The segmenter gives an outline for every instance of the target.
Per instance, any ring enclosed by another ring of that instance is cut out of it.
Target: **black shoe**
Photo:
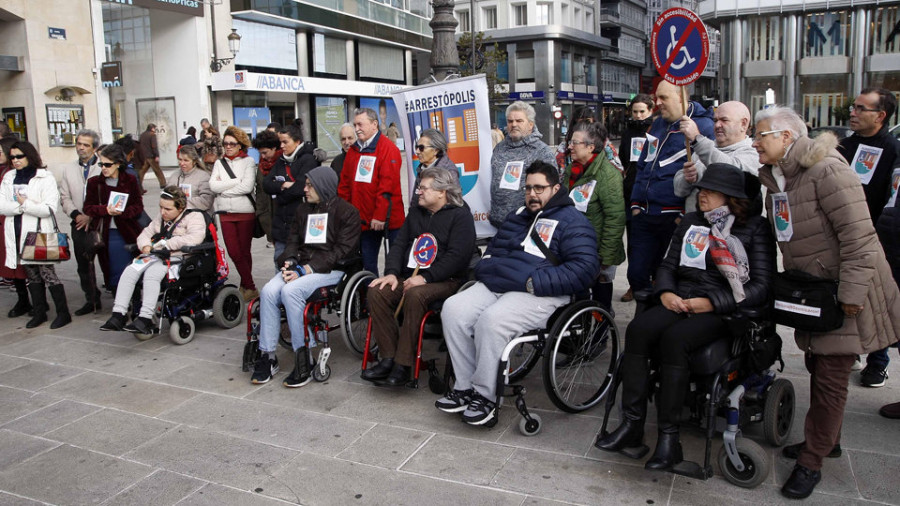
[[[277,357],[275,357],[273,351],[273,358],[270,359],[268,353],[262,352],[256,362],[251,379],[251,384],[264,384],[271,380],[273,376],[279,372]]]
[[[82,316],[90,314],[95,312],[99,312],[101,310],[101,306],[99,302],[93,303],[87,302],[80,308],[73,312],[75,316]]]
[[[387,379],[381,384],[385,386],[405,386],[411,380],[411,367],[398,364],[395,364]]]
[[[309,383],[312,379],[310,371],[308,348],[302,347],[296,350],[295,355],[295,367],[291,374],[283,381],[283,386],[290,388],[298,388],[304,386]]]
[[[796,465],[787,481],[781,489],[782,495],[789,498],[796,499],[803,499],[809,496],[821,479],[821,471],[813,471],[801,465]]]
[[[782,449],[782,456],[789,459],[796,460],[798,457],[800,452],[805,445],[805,441],[802,442],[786,446]],[[825,456],[828,458],[839,458],[842,454],[842,449],[840,444],[836,444],[828,455]]]
[[[26,328],[30,329],[38,326],[47,321],[47,311],[49,308],[47,303],[46,292],[44,283],[31,283],[27,285],[33,304],[33,316],[26,324]]]
[[[455,390],[451,389],[446,395],[435,402],[435,407],[440,410],[447,413],[459,413],[465,410],[472,399],[474,394],[474,390],[470,389],[463,391]]]
[[[645,469],[650,470],[669,470],[676,464],[683,460],[683,456],[682,447],[680,443],[679,433],[677,429],[666,428],[660,431],[655,451],[652,457],[645,463]]]
[[[878,388],[883,386],[888,378],[888,373],[886,369],[882,369],[869,365],[864,368],[861,373],[860,380],[862,386],[872,388]]]
[[[32,310],[32,306],[29,300],[29,292],[25,279],[15,279],[13,282],[18,299],[16,304],[14,306],[8,313],[8,318],[15,318],[27,314]]]
[[[616,452],[620,451],[625,448],[631,448],[643,445],[643,421],[638,421],[625,418],[618,428],[604,437],[598,437],[593,446],[605,451]]]
[[[48,287],[56,308],[57,316],[50,325],[50,329],[57,329],[69,324],[72,321],[67,304],[66,296],[64,287],[61,283]]]
[[[126,315],[121,313],[113,312],[110,318],[100,328],[100,330],[105,331],[122,331],[124,327],[127,320]]]
[[[379,363],[365,370],[361,374],[361,379],[369,381],[377,381],[386,379],[390,374],[394,365],[394,359],[392,358],[381,359]]]
[[[152,321],[148,318],[143,317],[139,317],[135,319],[129,324],[123,327],[123,330],[128,332],[142,334],[149,334],[153,333],[154,327]]]

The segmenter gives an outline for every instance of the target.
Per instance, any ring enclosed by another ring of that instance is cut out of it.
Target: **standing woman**
[[[246,302],[259,296],[253,280],[251,246],[255,224],[255,199],[253,194],[256,184],[257,165],[247,154],[246,149],[251,145],[247,133],[235,126],[230,126],[226,129],[223,139],[224,157],[216,161],[210,179],[210,188],[216,195],[215,208],[220,217],[220,228],[228,253],[240,276],[240,290]]]
[[[797,347],[805,352],[805,365],[810,374],[810,404],[804,427],[805,441],[783,448],[783,456],[797,459],[797,463],[781,492],[789,498],[804,498],[810,495],[821,478],[822,462],[839,444],[851,368],[857,356],[885,348],[898,341],[900,330],[900,296],[870,217],[864,193],[859,178],[837,151],[837,139],[828,132],[810,140],[804,120],[789,107],[772,107],[756,113],[756,132],[753,144],[759,154],[761,183],[768,189],[766,204],[769,221],[779,217],[775,231],[785,270],[797,269],[817,277],[839,281],[838,300],[845,315],[842,328],[828,332],[794,331]]]
[[[211,209],[215,196],[212,192],[209,185],[210,173],[207,168],[194,145],[183,145],[178,155],[179,170],[170,175],[167,182],[167,186],[177,186],[187,197],[187,209],[197,209],[207,212]]]
[[[17,294],[17,302],[8,313],[8,318],[14,318],[27,314],[32,308],[29,299],[24,267],[20,265],[13,269],[6,266],[5,227],[6,220],[2,219],[0,223],[0,277],[11,280]],[[9,171],[14,174],[15,170],[12,166],[9,156],[11,147],[17,140],[12,137],[0,139],[0,182]]]
[[[64,326],[71,322],[64,289],[55,272],[53,262],[22,261],[19,256],[28,232],[37,231],[51,233],[55,231],[51,216],[55,213],[59,203],[59,193],[55,178],[45,167],[35,147],[27,141],[17,141],[9,149],[9,159],[14,170],[6,173],[0,185],[0,214],[5,215],[4,238],[6,249],[5,267],[13,269],[24,264],[33,306],[33,316],[25,328],[34,328],[47,321],[48,304],[44,285],[49,285],[49,289],[57,310],[57,315],[49,328],[54,329]]]
[[[420,163],[416,170],[416,178],[414,190],[418,188],[421,174],[425,169],[434,168],[446,170],[453,181],[459,184],[459,170],[455,164],[449,157],[447,153],[448,149],[448,144],[445,136],[438,130],[429,128],[422,132],[415,146],[415,150]],[[412,191],[410,206],[417,206],[419,201],[419,195],[414,191]]]
[[[266,236],[268,243],[267,247],[274,247],[274,238],[272,233],[273,215],[273,199],[265,193],[263,186],[264,179],[272,170],[283,153],[277,133],[267,129],[257,134],[253,141],[253,147],[259,151],[260,155],[256,180],[256,195],[259,197],[256,202],[256,216]]]
[[[84,213],[91,217],[91,230],[99,230],[104,246],[97,253],[108,289],[114,293],[122,272],[131,262],[133,257],[124,247],[128,244],[134,244],[141,230],[138,220],[143,211],[142,192],[136,178],[125,171],[127,160],[123,149],[114,143],[102,148],[99,153],[101,174],[89,179],[86,186]],[[116,210],[110,200],[111,191],[127,194],[128,198],[124,210]]]

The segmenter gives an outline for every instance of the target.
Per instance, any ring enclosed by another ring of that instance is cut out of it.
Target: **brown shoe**
[[[255,298],[259,297],[259,291],[256,289],[241,289],[243,297],[245,302],[248,302]]]
[[[882,406],[879,411],[880,415],[886,418],[893,419],[900,419],[900,402],[896,402]]]
[[[629,302],[633,301],[633,293],[631,288],[629,288],[626,292],[621,298],[620,300],[623,302]]]

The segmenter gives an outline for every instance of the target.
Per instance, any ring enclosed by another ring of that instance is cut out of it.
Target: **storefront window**
[[[316,97],[315,101],[316,105],[315,116],[317,146],[328,152],[329,157],[334,157],[340,154],[341,150],[340,137],[340,126],[347,121],[347,103],[346,99],[337,97]]]
[[[872,53],[896,53],[900,52],[900,7],[895,6],[879,8],[875,10],[872,26]]]
[[[782,44],[781,35],[781,18],[776,16],[768,17],[751,17],[748,21],[749,38],[748,51],[748,61],[780,60],[782,56],[781,48]]]
[[[121,62],[121,86],[107,88],[109,92],[112,121],[112,132],[115,140],[128,133],[125,124],[134,122],[135,126],[128,128],[138,132],[137,118],[133,115],[135,106],[126,107],[126,99],[127,95],[147,97],[155,95],[153,64],[151,44],[150,18],[148,9],[103,2],[102,7],[106,62]]]
[[[808,14],[804,17],[803,46],[802,56],[807,57],[840,56],[849,56],[849,33],[850,27],[848,11],[836,11],[834,12]]]

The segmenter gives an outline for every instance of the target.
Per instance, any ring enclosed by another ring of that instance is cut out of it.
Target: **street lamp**
[[[238,34],[236,29],[232,28],[230,33],[227,37],[229,49],[232,54],[231,58],[217,58],[213,55],[210,65],[211,72],[218,72],[226,65],[233,61],[240,49],[241,36]]]

